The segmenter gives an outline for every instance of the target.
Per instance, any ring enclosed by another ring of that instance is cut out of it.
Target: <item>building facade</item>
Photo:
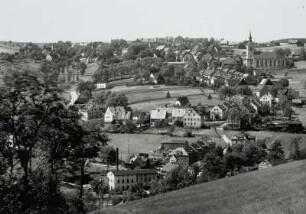
[[[110,190],[116,190],[114,189],[123,190],[127,190],[136,185],[140,184],[144,186],[149,185],[149,183],[157,179],[157,173],[155,170],[151,169],[141,169],[139,170],[127,170],[111,171],[107,173],[107,176]]]

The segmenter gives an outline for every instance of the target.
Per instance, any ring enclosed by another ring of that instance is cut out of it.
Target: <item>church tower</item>
[[[252,67],[254,58],[254,44],[252,38],[251,31],[249,35],[249,40],[246,46],[246,52],[245,63],[247,67]]]

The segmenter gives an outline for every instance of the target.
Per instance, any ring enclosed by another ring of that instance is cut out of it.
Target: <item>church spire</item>
[[[252,42],[252,38],[251,31],[249,33],[249,42]]]

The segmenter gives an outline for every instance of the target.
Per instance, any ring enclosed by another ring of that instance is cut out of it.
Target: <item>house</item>
[[[108,86],[108,84],[106,83],[96,83],[95,85],[97,89],[106,89]]]
[[[169,141],[165,141],[161,142],[160,152],[163,153],[168,153],[170,151],[174,150],[178,148],[182,148],[187,149],[188,147],[188,141],[182,140],[173,140]]]
[[[167,175],[173,171],[180,167],[181,166],[177,164],[173,164],[169,162],[170,163],[168,163],[163,167],[161,168],[160,173],[161,175],[165,177]]]
[[[120,121],[129,120],[131,116],[131,112],[130,111],[126,111],[124,107],[122,106],[118,106],[114,107],[108,107],[105,113],[104,118],[104,122],[107,123],[111,123],[115,121]]]
[[[201,128],[202,124],[202,120],[201,116],[193,109],[191,108],[187,110],[185,115],[183,117],[183,123],[184,127],[197,128]]]
[[[151,127],[155,127],[156,123],[158,122],[162,122],[162,121],[166,122],[167,116],[167,110],[165,109],[158,109],[154,110],[151,110],[150,117],[150,125]]]
[[[155,170],[151,169],[140,169],[138,170],[127,170],[109,171],[107,174],[109,185],[110,190],[116,190],[114,189],[123,190],[127,190],[136,185],[140,184],[144,186],[149,185],[149,183],[157,179],[157,173]]]
[[[175,100],[174,106],[181,107],[186,107],[187,104],[189,104],[189,100],[187,96],[179,96],[176,101]]]
[[[260,98],[260,102],[264,105],[265,104],[269,106],[270,108],[272,106],[273,96],[269,93],[268,93],[264,95]]]
[[[87,121],[93,119],[103,118],[103,114],[102,107],[100,105],[94,104],[90,102],[84,105],[80,106],[79,111],[81,115],[81,119],[84,121]]]
[[[170,159],[170,163],[175,164],[177,164],[185,168],[187,168],[189,165],[190,164],[189,159],[189,155],[186,150],[182,147],[181,147],[174,150],[169,153]]]
[[[210,118],[214,120],[222,120],[226,119],[227,112],[228,110],[224,105],[220,104],[215,106],[210,110]]]
[[[182,121],[183,123],[183,116],[186,114],[187,110],[188,109],[182,108],[173,108],[171,114],[171,116],[169,120],[169,124],[174,124],[176,120],[177,121]]]
[[[262,162],[258,164],[258,170],[260,170],[270,168],[273,166],[268,160],[266,160],[262,161]]]

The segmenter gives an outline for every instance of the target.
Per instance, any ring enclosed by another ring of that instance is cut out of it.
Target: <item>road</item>
[[[79,97],[79,93],[75,90],[69,90],[70,97],[70,101],[68,105],[68,106],[73,105],[78,98]]]

